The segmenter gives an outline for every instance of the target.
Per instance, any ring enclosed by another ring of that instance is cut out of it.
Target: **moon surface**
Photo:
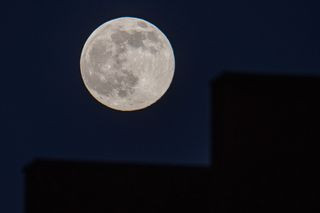
[[[88,38],[82,50],[80,64],[81,75],[87,89],[94,98],[104,105],[113,109],[123,111],[132,111],[142,109],[148,107],[162,97],[169,87],[173,79],[175,64],[174,53],[169,41],[165,35],[154,25],[142,19],[130,17],[122,17],[107,22],[98,27]]]

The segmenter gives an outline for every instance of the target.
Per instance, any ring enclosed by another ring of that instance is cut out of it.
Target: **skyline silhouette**
[[[241,74],[227,71],[212,82],[212,137],[211,151],[212,161],[210,166],[191,166],[139,164],[130,163],[75,161],[48,159],[39,159],[35,161],[25,169],[26,179],[26,213],[49,212],[143,212],[177,212],[181,211],[206,212],[269,212],[275,209],[283,211],[313,211],[317,204],[316,190],[309,191],[308,187],[315,187],[319,176],[314,171],[320,158],[313,152],[319,148],[318,142],[320,138],[317,123],[320,117],[317,95],[320,90],[320,78],[288,76]],[[310,161],[310,156],[315,161]]]

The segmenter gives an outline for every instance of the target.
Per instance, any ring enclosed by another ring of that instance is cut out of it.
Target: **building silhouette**
[[[227,72],[212,83],[212,100],[213,114],[212,125],[213,129],[212,160],[215,198],[212,199],[215,212],[313,212],[317,204],[317,184],[319,176],[314,168],[318,168],[320,133],[319,129],[320,107],[318,95],[320,90],[320,78],[294,76],[239,74],[232,72]]]
[[[209,208],[209,168],[193,168],[189,167],[133,165],[77,162],[38,160],[26,168],[27,195],[26,208],[26,213],[47,212],[61,212],[94,212],[98,213],[103,212],[162,212],[199,211],[203,212]]]
[[[77,162],[38,159],[25,168],[26,184],[26,213],[88,212],[92,213],[109,212],[113,213],[128,212],[203,212],[288,212],[293,211],[312,212],[317,205],[318,184],[319,176],[317,171],[319,159],[318,155],[320,138],[319,133],[320,105],[318,99],[320,88],[320,82],[318,78],[291,76],[239,74],[231,72],[226,72],[211,82],[212,130],[212,157],[211,168],[172,166]]]

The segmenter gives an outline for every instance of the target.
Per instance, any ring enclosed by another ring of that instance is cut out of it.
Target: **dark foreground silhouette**
[[[203,212],[208,209],[208,193],[209,171],[205,168],[174,167],[158,166],[134,165],[72,162],[56,161],[43,161],[35,161],[31,166],[26,168],[27,179],[27,204],[26,202],[27,213],[34,213],[39,212],[54,213],[75,212],[80,213],[84,212],[88,213],[93,212],[97,213],[135,212],[179,212],[182,210],[195,212],[199,211]]]
[[[212,82],[213,130],[212,162],[213,168],[214,191],[215,196],[212,200],[216,212],[303,212],[311,212],[318,204],[318,185],[319,177],[318,172],[320,132],[320,106],[319,101],[320,79],[308,77],[280,76],[264,76],[229,73]]]
[[[320,106],[319,102],[320,80],[316,78],[279,76],[262,76],[227,72],[212,82],[212,160],[210,168],[206,168],[100,163],[76,162],[49,160],[36,160],[25,168],[26,180],[26,213],[52,213],[77,212],[98,213],[137,212],[141,213],[164,212],[270,212],[311,212],[317,207],[319,186],[318,181],[320,129]]]

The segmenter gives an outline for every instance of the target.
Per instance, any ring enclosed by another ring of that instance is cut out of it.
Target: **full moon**
[[[107,22],[98,27],[89,37],[85,43],[81,53],[80,64],[81,75],[84,83],[90,94],[98,101],[104,105],[113,109],[123,111],[131,111],[143,109],[151,105],[161,98],[170,86],[173,78],[175,66],[175,62],[173,50],[169,41],[165,35],[154,25],[142,19],[130,17],[122,17]]]

